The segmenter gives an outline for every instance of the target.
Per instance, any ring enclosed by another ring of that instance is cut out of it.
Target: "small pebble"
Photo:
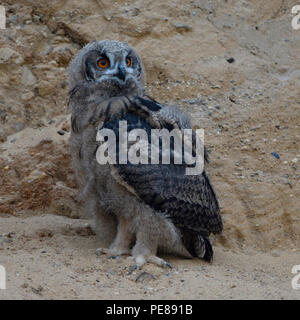
[[[62,130],[58,130],[57,133],[60,135],[64,135],[66,132]]]
[[[260,126],[262,125],[258,125],[258,126],[250,128],[250,131],[254,131],[262,127]]]
[[[232,57],[225,60],[229,63],[232,63],[236,60]]]
[[[146,280],[155,280],[156,278],[155,276],[147,272],[143,272],[141,273],[136,277],[135,281],[138,282],[144,282]]]
[[[236,102],[236,96],[232,94],[229,96],[229,100],[234,103]]]
[[[191,26],[183,24],[178,24],[180,23],[176,24],[175,23],[175,28],[180,32],[186,32],[191,30],[192,29]]]
[[[271,155],[272,155],[277,159],[281,158],[280,157],[278,153],[274,152],[272,152]]]

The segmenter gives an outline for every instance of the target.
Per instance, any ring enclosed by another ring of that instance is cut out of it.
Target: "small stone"
[[[181,33],[191,31],[192,27],[191,29],[191,26],[185,24],[181,24],[177,23],[179,24],[175,24],[175,27],[177,31]]]
[[[261,125],[258,125],[258,126],[250,128],[250,131],[255,131],[260,128],[261,128]]]
[[[129,274],[131,274],[131,273],[135,274],[134,270],[135,272],[138,268],[138,266],[137,265],[133,265],[129,267]]]
[[[33,22],[37,23],[40,22],[41,18],[41,17],[35,14],[32,16],[32,18]]]
[[[52,93],[54,90],[53,86],[47,81],[43,80],[42,79],[39,83],[38,88],[38,92],[41,97],[44,97]]]
[[[34,288],[34,287],[31,288],[33,292],[39,295],[43,295],[40,293],[43,291],[43,287],[39,286],[38,288]]]
[[[189,100],[189,104],[193,105],[194,103],[195,105],[196,101],[192,99],[193,100]]]
[[[23,101],[29,101],[34,98],[34,93],[32,92],[28,92],[21,95],[22,102]]]
[[[145,280],[147,281],[151,280],[155,280],[156,278],[155,276],[147,272],[143,272],[141,273],[136,277],[135,281],[138,282],[144,282]]]
[[[4,48],[0,48],[0,64],[8,64],[10,63],[21,64],[25,61],[24,60],[19,53],[9,48],[5,47]]]
[[[230,64],[234,62],[236,60],[232,57],[229,58],[225,60],[229,63],[230,63]]]
[[[33,182],[33,181],[42,179],[46,178],[47,174],[44,172],[42,172],[38,170],[35,170],[31,172],[28,176],[24,178],[25,181],[31,183],[29,182]]]
[[[8,232],[5,236],[8,238],[12,238],[12,237],[14,233],[12,232]]]
[[[232,94],[229,96],[229,100],[234,103],[236,103],[236,96],[233,94]]]
[[[273,155],[276,159],[280,159],[280,157],[278,153],[274,152],[272,152],[271,155]]]
[[[28,67],[24,66],[23,68],[23,72],[21,78],[21,84],[23,84],[25,86],[32,86],[36,84],[36,78]]]
[[[64,135],[66,132],[63,130],[59,130],[56,132],[60,135]]]
[[[14,15],[8,18],[8,22],[13,23],[13,24],[16,23],[19,17],[18,15]]]
[[[263,171],[259,170],[258,170],[254,173],[257,175],[261,177],[265,176],[264,175]]]

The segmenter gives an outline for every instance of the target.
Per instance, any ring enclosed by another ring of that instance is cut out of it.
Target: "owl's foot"
[[[130,257],[132,260],[132,258],[136,260],[135,261],[136,264],[130,267],[130,270],[133,271],[137,269],[141,269],[146,263],[151,263],[159,266],[164,268],[169,267],[167,268],[173,269],[172,265],[164,260],[164,259],[158,257],[154,255],[147,256],[143,255],[139,255],[136,257]]]

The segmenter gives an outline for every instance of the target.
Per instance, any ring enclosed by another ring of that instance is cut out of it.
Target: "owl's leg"
[[[130,253],[130,249],[133,238],[133,234],[130,231],[129,225],[127,219],[121,217],[119,220],[117,234],[115,239],[108,249],[102,248],[98,248],[97,251],[99,253],[104,253],[112,255],[129,255]]]
[[[141,268],[144,264],[148,263],[152,263],[157,265],[161,267],[166,267],[173,268],[170,264],[161,258],[156,256],[158,245],[157,240],[158,242],[158,238],[155,232],[149,232],[149,224],[146,232],[141,229],[138,232],[136,236],[136,243],[132,250],[132,256],[135,260],[136,265],[131,268]]]
[[[130,253],[130,249],[132,242],[134,236],[130,230],[129,225],[129,224],[126,218],[120,218],[119,221],[117,235],[114,241],[110,247],[109,250],[113,252],[118,255],[126,254],[129,255]]]

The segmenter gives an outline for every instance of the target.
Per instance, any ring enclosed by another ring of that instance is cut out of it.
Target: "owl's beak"
[[[119,65],[118,70],[118,72],[114,75],[117,76],[120,80],[124,81],[126,77],[126,71],[123,65]]]

